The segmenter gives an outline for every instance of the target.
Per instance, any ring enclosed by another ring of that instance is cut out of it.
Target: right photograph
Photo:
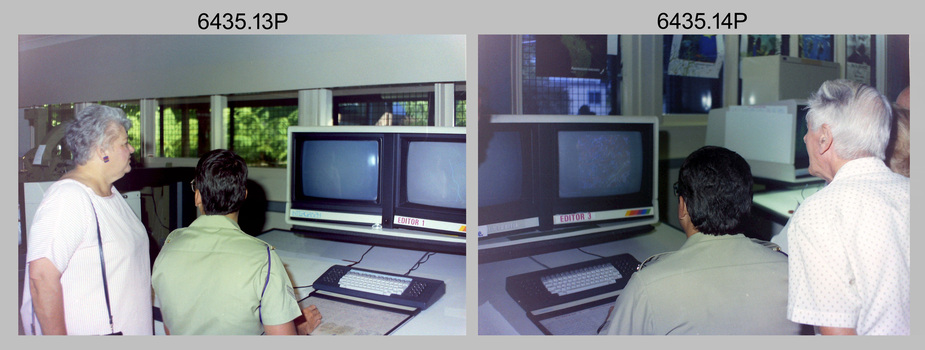
[[[872,33],[843,35],[768,34],[764,35],[479,35],[478,40],[478,335],[910,335],[910,309],[909,35]]]

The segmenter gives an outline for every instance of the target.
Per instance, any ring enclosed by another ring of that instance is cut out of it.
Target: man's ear
[[[819,142],[820,142],[818,150],[819,154],[823,154],[829,151],[833,144],[833,136],[831,130],[827,124],[823,124],[820,128],[819,133],[820,131],[820,137]]]
[[[198,189],[194,191],[194,204],[196,207],[200,207],[202,204],[202,199],[200,191]]]

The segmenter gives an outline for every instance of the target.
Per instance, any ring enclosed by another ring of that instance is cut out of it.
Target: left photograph
[[[18,58],[18,198],[19,236],[18,335],[466,335],[466,39],[464,35],[20,35]]]

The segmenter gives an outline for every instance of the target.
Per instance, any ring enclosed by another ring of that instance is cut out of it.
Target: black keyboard
[[[511,276],[506,279],[506,289],[510,296],[527,312],[589,298],[605,293],[622,290],[630,277],[635,271],[640,262],[628,253],[614,256],[596,259],[568,265]]]
[[[395,274],[340,265],[333,265],[314,282],[312,286],[315,290],[327,291],[360,298],[423,309],[427,308],[445,294],[446,287],[444,282],[439,280]]]

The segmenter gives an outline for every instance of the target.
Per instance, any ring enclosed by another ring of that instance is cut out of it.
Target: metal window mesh
[[[166,103],[161,105],[157,114],[155,136],[158,146],[157,153],[158,157],[191,157],[196,158],[209,151],[211,146],[210,139],[211,119],[209,102],[202,103],[180,103],[174,104]]]
[[[466,106],[466,95],[465,91],[457,91],[454,98],[455,102],[455,109],[454,126],[466,126],[466,119],[467,115]]]
[[[334,97],[334,116],[336,125],[407,125],[423,126],[434,125],[432,108],[433,100],[433,93],[396,93],[390,94],[361,95]]]

